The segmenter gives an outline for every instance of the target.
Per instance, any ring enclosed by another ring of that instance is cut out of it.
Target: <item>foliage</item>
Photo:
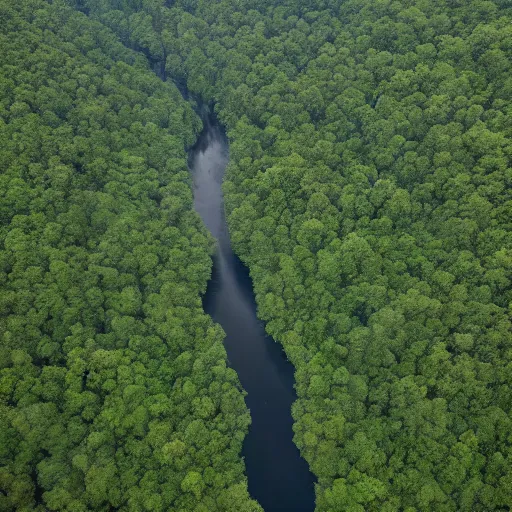
[[[0,511],[54,510],[76,512],[90,510],[165,511],[261,510],[248,496],[240,450],[250,420],[236,373],[226,365],[222,331],[202,310],[200,297],[209,278],[213,243],[193,209],[185,149],[193,144],[202,123],[174,86],[162,83],[148,68],[145,57],[125,48],[110,30],[57,1],[27,0],[16,2],[0,1],[0,194],[2,198],[0,214]]]
[[[126,43],[144,48],[160,58],[130,25],[143,13],[150,29],[145,36],[164,45],[168,73],[193,93],[214,104],[220,119],[228,128],[232,155],[225,188],[228,219],[235,249],[252,271],[260,317],[296,367],[298,400],[294,407],[296,442],[318,478],[317,509],[323,511],[504,511],[512,507],[511,384],[512,175],[511,170],[512,31],[510,3],[504,1],[404,0],[393,2],[316,0],[251,3],[243,0],[127,2],[120,8],[107,0],[87,2],[90,12],[123,36]]]
[[[117,33],[124,44],[162,62],[175,82],[214,106],[230,137],[231,159],[224,191],[233,245],[252,271],[260,317],[296,367],[295,440],[317,478],[317,511],[338,511],[507,511],[512,505],[512,356],[511,113],[512,11],[506,0],[284,1],[195,0],[69,0],[74,5]],[[201,510],[245,510],[253,507],[246,494],[238,452],[248,422],[235,375],[226,369],[220,334],[201,313],[198,297],[208,275],[210,242],[192,213],[183,150],[199,127],[173,88],[157,84],[134,54],[118,46],[108,32],[54,3],[26,1],[14,8],[2,4],[2,47],[6,47],[2,92],[2,201],[4,357],[3,374],[5,434],[2,507],[30,508],[41,492],[48,509],[108,508]],[[211,413],[227,428],[215,428]]]

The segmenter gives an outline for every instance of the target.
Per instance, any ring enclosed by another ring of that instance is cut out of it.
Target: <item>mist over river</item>
[[[249,433],[245,440],[242,454],[245,460],[249,492],[262,506],[266,512],[310,512],[314,511],[314,478],[293,442],[291,406],[295,399],[293,367],[287,360],[281,346],[266,334],[263,323],[257,319],[255,300],[251,280],[247,269],[233,252],[225,218],[221,185],[229,156],[228,142],[220,126],[211,117],[204,120],[204,130],[189,155],[189,165],[194,179],[194,200],[195,208],[212,234],[218,240],[218,249],[214,259],[213,272],[203,302],[206,313],[222,326],[226,334],[225,343],[230,365],[237,373],[243,387],[247,393],[245,400],[251,414],[252,422]]]

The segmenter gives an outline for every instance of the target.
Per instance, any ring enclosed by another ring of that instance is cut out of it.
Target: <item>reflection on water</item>
[[[256,318],[256,308],[251,281],[247,270],[232,251],[224,213],[221,187],[224,171],[228,161],[228,144],[219,126],[211,121],[205,122],[205,128],[198,142],[191,152],[189,161],[194,181],[194,199],[195,207],[209,230],[218,241],[218,250],[214,259],[213,274],[203,301],[205,310],[226,332],[225,344],[230,364],[236,371],[244,388],[247,392],[246,401],[251,413],[252,423],[243,448],[250,493],[262,506],[266,512],[312,512],[314,508],[314,494],[313,477],[293,442],[291,406],[296,397],[294,389],[293,367],[287,360],[279,344],[266,335],[262,323]]]

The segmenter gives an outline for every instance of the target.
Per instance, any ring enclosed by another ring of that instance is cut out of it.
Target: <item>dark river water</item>
[[[218,240],[218,249],[214,261],[213,272],[203,302],[205,310],[226,332],[225,344],[230,364],[237,373],[243,387],[247,391],[246,402],[251,414],[252,424],[244,443],[243,449],[250,495],[260,503],[266,512],[312,512],[314,508],[314,490],[313,477],[293,441],[291,406],[295,399],[293,367],[287,360],[279,344],[266,335],[263,324],[257,319],[255,301],[251,281],[247,269],[233,253],[224,214],[221,186],[224,172],[229,157],[226,137],[218,125],[211,119],[205,122],[205,128],[195,147],[191,150],[189,164],[193,175],[195,208],[212,234]]]

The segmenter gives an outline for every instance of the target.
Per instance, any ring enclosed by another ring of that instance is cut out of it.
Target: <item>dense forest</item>
[[[235,371],[227,367],[221,329],[203,313],[200,298],[210,273],[213,243],[193,209],[185,149],[194,142],[202,123],[172,84],[164,84],[148,69],[147,60],[122,46],[111,31],[57,2],[26,0],[19,2],[0,2],[1,33],[0,176],[1,214],[0,239],[1,322],[0,383],[0,511],[48,511],[125,510],[136,511],[257,511],[261,508],[248,497],[243,464],[238,455],[250,420]]]
[[[200,298],[210,273],[212,243],[193,210],[184,154],[200,129],[200,121],[174,85],[213,107],[230,140],[230,162],[223,190],[234,249],[251,270],[260,317],[296,368],[295,441],[316,477],[317,512],[510,511],[512,504],[512,6],[508,0],[308,0],[260,0],[67,0],[73,11],[60,2],[0,0],[2,89],[0,108],[2,345],[0,510],[94,510],[259,511],[248,495],[239,452],[250,421],[235,372],[227,367],[220,329],[202,312]],[[166,84],[151,73],[146,58],[169,79]]]

